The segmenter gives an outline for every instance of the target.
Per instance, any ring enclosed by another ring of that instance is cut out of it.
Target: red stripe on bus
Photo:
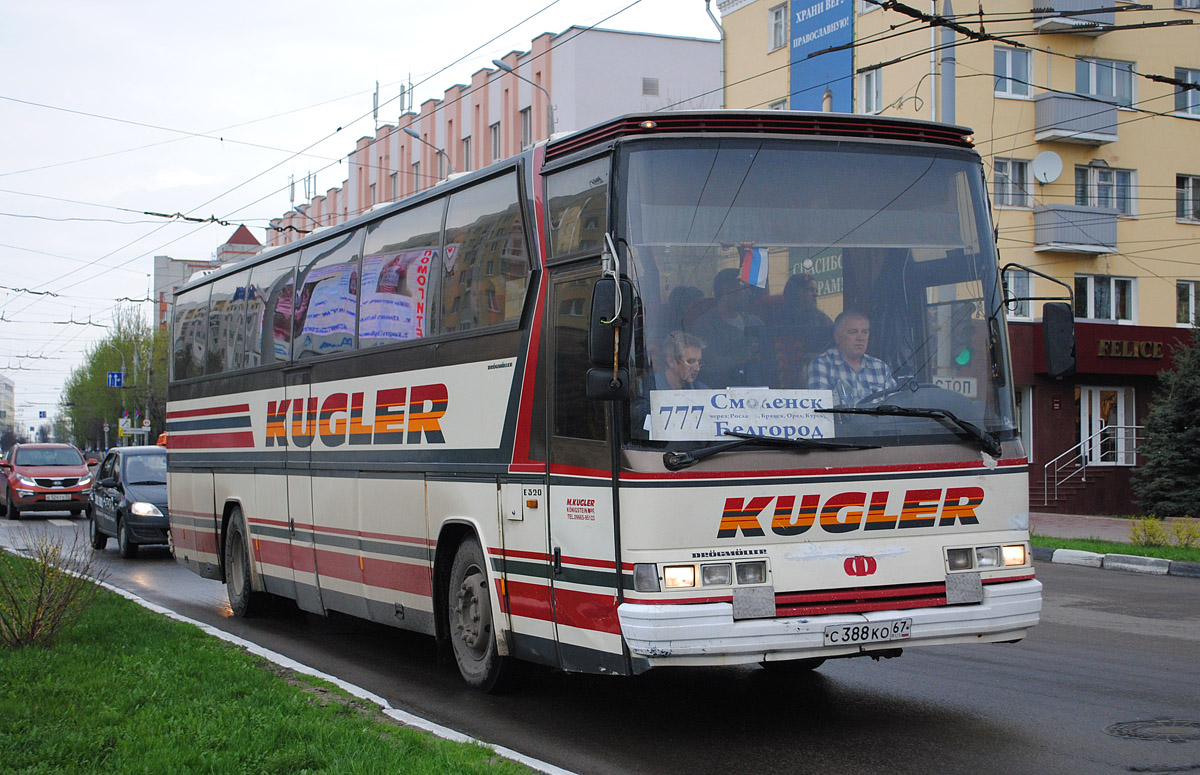
[[[554,593],[556,619],[559,624],[581,629],[620,634],[620,627],[614,595],[610,592],[598,594],[577,591],[558,587]]]
[[[551,601],[551,591],[549,585],[509,580],[506,585],[507,589],[507,599],[502,593],[500,596],[501,604],[507,614],[546,621],[553,621]]]
[[[179,410],[166,413],[166,419],[169,420],[188,417],[211,416],[211,415],[237,413],[250,413],[250,408],[249,404],[229,405],[228,406],[189,410]]]
[[[253,432],[248,431],[233,433],[211,433],[182,435],[177,433],[168,434],[167,441],[167,449],[248,448],[254,448]]]
[[[431,569],[428,564],[416,564],[365,557],[363,561],[362,579],[369,586],[390,589],[432,598],[432,586]]]

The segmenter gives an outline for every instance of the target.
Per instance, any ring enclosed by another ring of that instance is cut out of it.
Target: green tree
[[[1189,345],[1177,349],[1173,354],[1173,369],[1159,373],[1161,389],[1152,402],[1144,427],[1145,440],[1138,446],[1142,464],[1135,472],[1133,488],[1143,512],[1165,518],[1196,514],[1200,503],[1200,415],[1200,328],[1195,328]]]
[[[126,411],[132,417],[136,411],[151,423],[149,440],[151,444],[165,426],[167,347],[169,340],[166,330],[153,327],[132,306],[118,309],[107,335],[87,350],[83,363],[72,371],[65,384],[58,413],[73,442],[79,447],[104,449],[118,442],[117,423]],[[107,387],[107,374],[111,371],[124,371],[124,386],[120,389]],[[103,432],[104,424],[111,426],[108,435]]]

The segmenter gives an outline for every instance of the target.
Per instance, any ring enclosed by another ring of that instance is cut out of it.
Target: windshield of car
[[[1002,439],[1012,438],[1015,426],[996,262],[978,157],[959,149],[785,140],[713,139],[688,144],[644,143],[626,145],[618,160],[624,195],[618,209],[617,234],[624,270],[635,284],[633,373],[637,376],[628,436],[635,447],[660,448],[671,442],[727,440],[730,431],[788,438],[838,439],[888,444],[954,443],[963,430],[943,418],[946,411]],[[819,409],[885,404],[939,411],[931,412],[827,413]]]
[[[123,481],[127,484],[136,485],[166,485],[167,462],[166,455],[148,454],[125,457]]]
[[[78,466],[83,465],[83,460],[81,454],[73,448],[18,448],[14,457],[14,464],[31,467]]]

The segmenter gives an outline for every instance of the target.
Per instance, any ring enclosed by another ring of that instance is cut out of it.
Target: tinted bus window
[[[293,315],[294,272],[298,254],[293,253],[252,268],[247,295],[246,314],[247,321],[246,346],[246,366],[257,366],[288,361],[290,354],[291,331]]]
[[[421,338],[428,334],[432,296],[430,292],[431,284],[440,270],[440,236],[445,199],[393,215],[368,227],[364,251],[359,318],[359,346],[364,348]]]
[[[198,376],[204,373],[204,360],[208,327],[208,308],[210,285],[191,290],[176,297],[173,319],[172,377],[177,380]]]
[[[441,331],[467,330],[519,319],[525,293],[528,270],[528,254],[515,174],[510,174],[455,193],[450,198],[445,230],[445,257],[441,293]]]
[[[363,231],[357,230],[305,249],[301,254],[294,327],[293,356],[297,360],[353,350],[355,346],[357,304],[360,272],[359,260]]]
[[[208,337],[205,374],[217,374],[241,368],[244,357],[243,348],[244,344],[246,283],[249,278],[249,271],[244,271],[218,279],[212,284],[208,315]]]
[[[602,249],[603,236],[607,228],[607,204],[609,161],[607,157],[552,174],[547,183],[547,196],[549,204],[550,254],[555,257]]]

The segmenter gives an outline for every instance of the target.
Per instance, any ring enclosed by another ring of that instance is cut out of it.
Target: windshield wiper
[[[818,409],[814,411],[825,413],[915,417],[938,420],[950,426],[956,436],[966,441],[978,444],[981,449],[993,458],[999,458],[1002,452],[1000,442],[994,434],[958,417],[948,410],[934,408],[912,407],[903,407],[892,404],[883,404],[871,407],[839,407]]]
[[[789,439],[730,431],[725,431],[724,435],[734,437],[738,440],[720,443],[691,452],[665,452],[663,458],[665,467],[669,470],[675,471],[692,465],[708,457],[746,445],[752,442],[757,442],[770,446],[775,446],[807,451],[815,449],[877,449],[880,445],[853,444],[800,438]]]

